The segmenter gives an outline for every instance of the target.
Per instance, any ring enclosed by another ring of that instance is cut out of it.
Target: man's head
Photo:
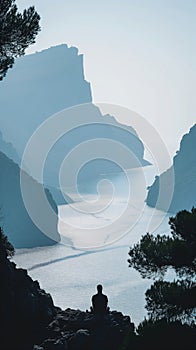
[[[97,290],[99,294],[101,294],[103,289],[102,285],[100,284],[98,285],[97,286]]]

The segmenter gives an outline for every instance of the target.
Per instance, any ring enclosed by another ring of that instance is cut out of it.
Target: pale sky
[[[105,102],[124,106],[140,114],[148,120],[158,131],[167,145],[171,154],[175,154],[182,136],[196,121],[196,32],[196,0],[191,0],[96,0],[16,0],[20,9],[34,4],[42,18],[41,23],[42,30],[37,38],[37,42],[26,51],[30,53],[62,43],[78,47],[80,53],[84,54],[85,77],[91,84],[94,103]]]

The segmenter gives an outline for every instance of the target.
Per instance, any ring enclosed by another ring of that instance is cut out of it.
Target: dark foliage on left
[[[0,3],[0,81],[4,78],[9,68],[13,66],[15,58],[19,56],[24,55],[26,48],[31,44],[35,43],[35,39],[40,29],[39,23],[40,17],[33,6],[26,9],[21,13],[19,12],[14,0],[1,0]]]

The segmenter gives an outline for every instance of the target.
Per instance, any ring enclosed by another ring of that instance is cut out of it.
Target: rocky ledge
[[[34,345],[34,350],[101,350],[115,350],[120,348],[128,335],[134,332],[134,324],[130,322],[130,316],[125,316],[121,313],[113,310],[104,316],[100,316],[78,310],[66,309],[65,311],[59,310],[53,320],[47,328],[46,339],[39,345]]]
[[[96,350],[119,350],[128,336],[134,333],[134,326],[131,322],[129,316],[125,316],[121,313],[116,311],[112,311],[103,316],[94,315],[93,313],[77,310],[67,309],[64,311],[59,308],[54,306],[53,301],[50,295],[40,288],[38,281],[33,281],[26,270],[16,267],[15,263],[10,261],[6,250],[0,241],[0,281],[1,285],[0,292],[0,348],[3,350]]]

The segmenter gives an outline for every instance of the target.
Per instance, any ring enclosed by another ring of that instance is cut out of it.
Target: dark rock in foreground
[[[66,311],[59,310],[53,320],[47,328],[47,339],[42,342],[39,346],[34,346],[34,350],[51,350],[56,349],[63,350],[67,349],[72,350],[105,350],[112,350],[119,349],[127,335],[134,332],[134,325],[130,321],[130,316],[123,316],[122,313],[115,311],[110,312],[104,316],[96,315],[78,310],[67,309]]]
[[[54,306],[51,296],[41,289],[38,282],[31,279],[26,270],[17,267],[14,263],[9,261],[7,257],[7,252],[1,238],[0,240],[0,280],[1,284],[0,293],[0,349],[3,350],[132,350],[145,350],[149,349],[154,350],[194,350],[196,337],[195,326],[184,325],[179,322],[169,322],[166,320],[161,320],[155,323],[148,323],[137,329],[138,335],[134,331],[134,324],[130,322],[130,318],[117,311],[112,311],[102,316],[95,315],[89,312],[85,312],[78,310],[67,309],[64,311],[59,308]]]
[[[2,246],[0,248],[0,280],[1,284],[0,293],[0,346],[2,350],[29,350],[33,348],[33,344],[37,341],[40,341],[44,336],[45,328],[52,320],[56,314],[56,308],[54,307],[52,299],[50,295],[40,288],[38,281],[33,281],[28,275],[26,270],[19,268],[17,269],[15,264],[6,258],[6,253]]]
[[[54,306],[53,301],[50,295],[40,288],[38,281],[33,281],[25,269],[16,268],[16,265],[8,260],[6,251],[0,240],[0,280],[1,284],[0,293],[0,349],[5,350],[91,350],[118,350],[125,340],[126,336],[134,333],[134,326],[130,321],[129,316],[124,316],[119,312],[113,311],[101,317],[90,313],[77,310],[68,309],[64,311]]]

